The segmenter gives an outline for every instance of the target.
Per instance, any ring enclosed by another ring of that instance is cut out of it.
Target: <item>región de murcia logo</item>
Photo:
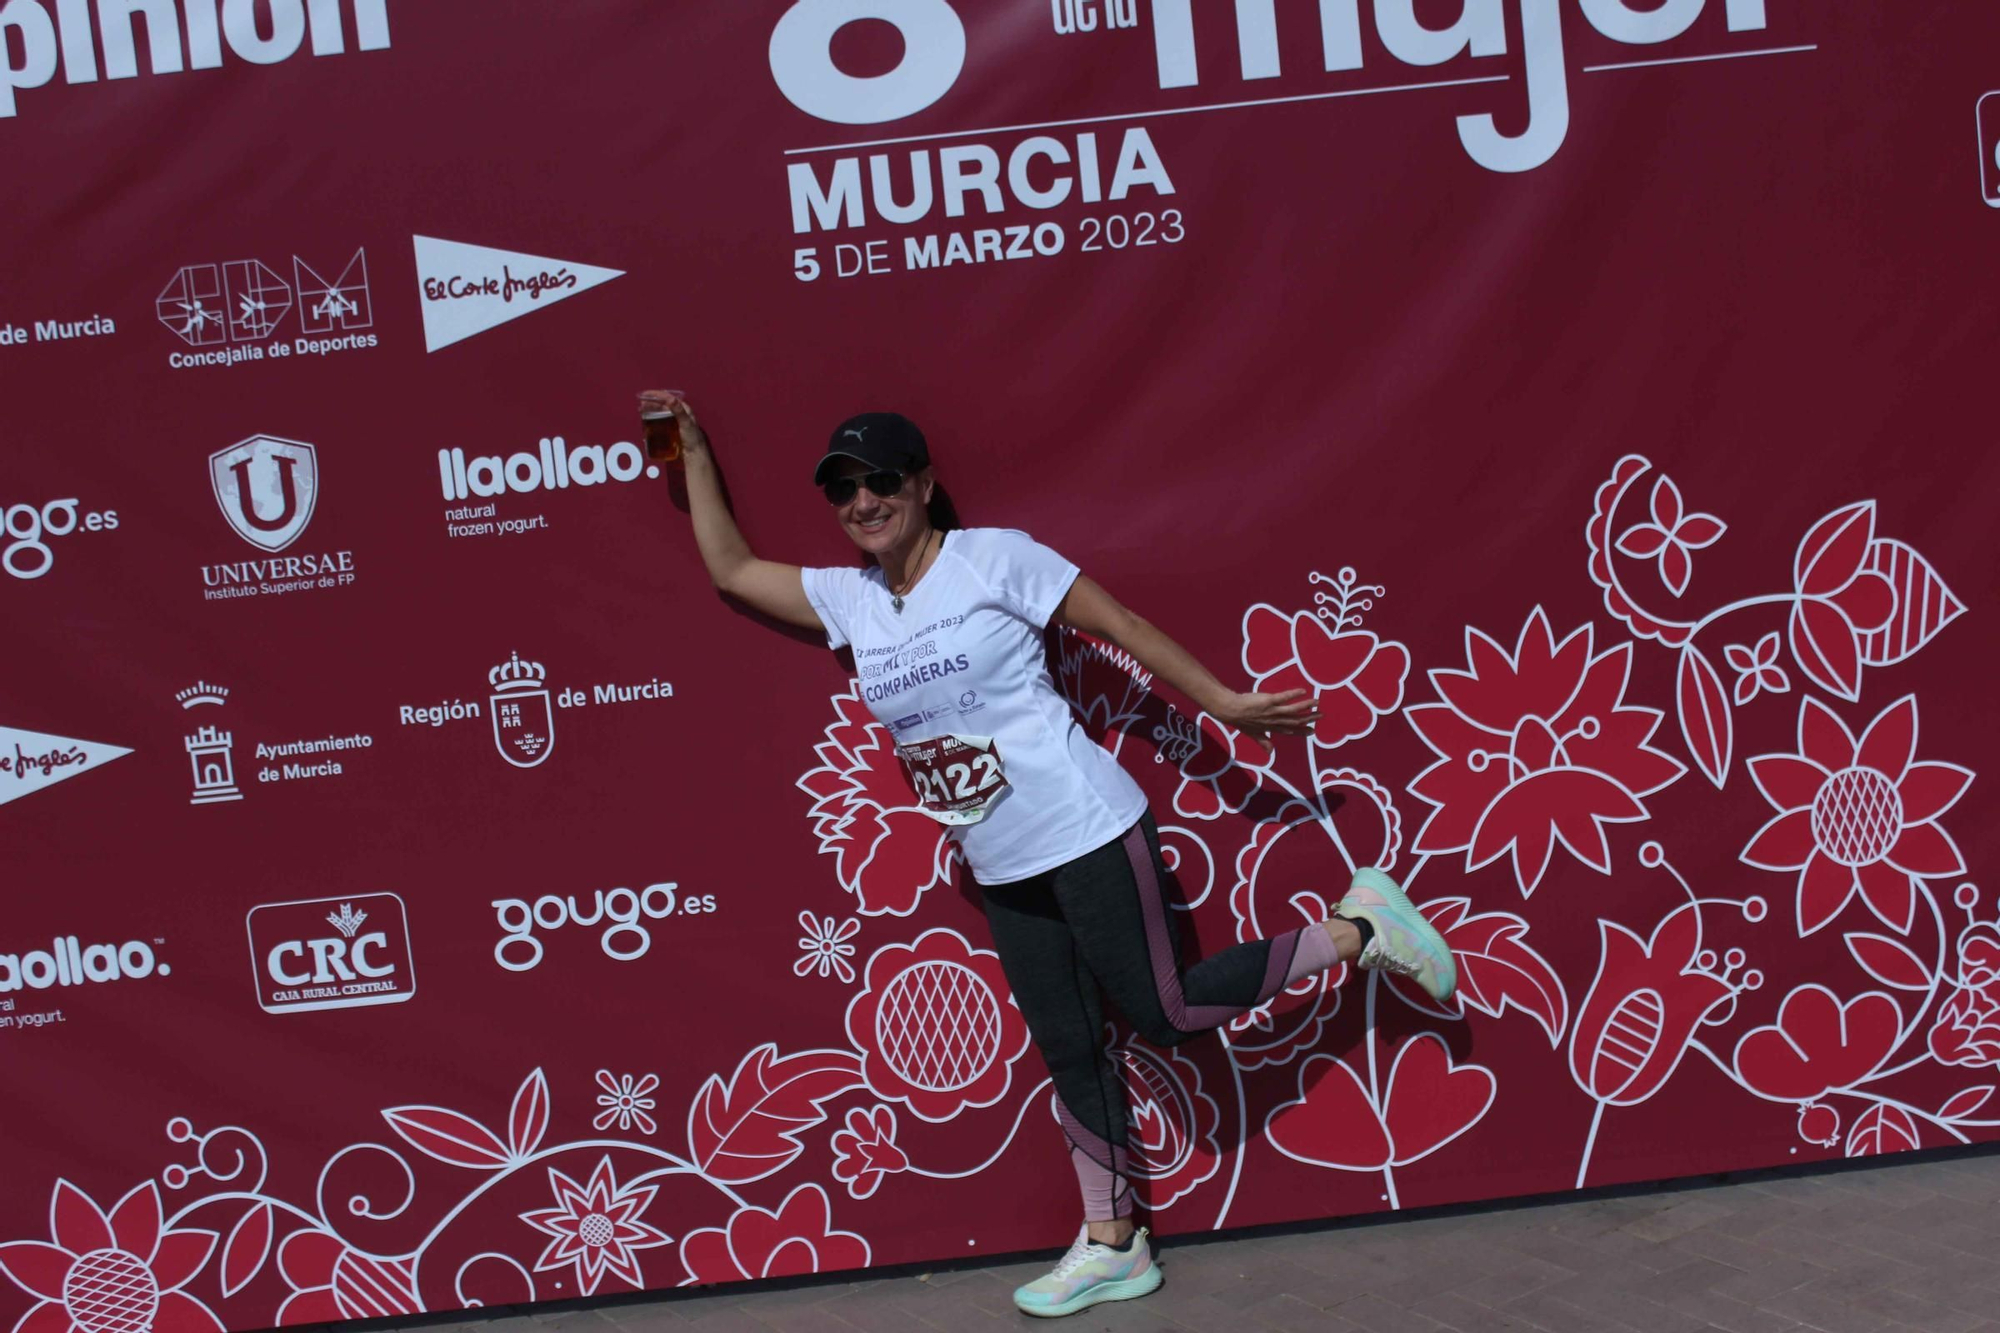
[[[504,761],[518,768],[535,768],[548,760],[555,744],[555,710],[673,699],[674,685],[662,677],[594,685],[588,692],[577,688],[550,689],[547,668],[539,661],[524,659],[517,651],[486,673],[490,692],[483,703],[476,699],[450,698],[434,704],[399,706],[399,725],[439,728],[490,714],[493,742]]]
[[[489,696],[495,743],[503,758],[517,767],[533,768],[547,759],[554,746],[553,706],[545,684],[546,672],[540,663],[524,661],[515,653],[508,662],[492,668],[488,677],[494,692]]]

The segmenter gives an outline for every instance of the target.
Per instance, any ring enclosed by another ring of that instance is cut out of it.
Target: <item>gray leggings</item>
[[[1127,1216],[1134,1210],[1127,1155],[1126,1103],[1120,1069],[1105,1051],[1102,989],[1141,1037],[1158,1046],[1174,1046],[1262,1004],[1295,980],[1332,967],[1338,961],[1328,932],[1317,924],[1262,940],[1240,943],[1184,969],[1179,964],[1177,923],[1162,891],[1166,874],[1150,812],[1122,837],[1028,880],[982,888],[987,918],[1003,969],[1055,1085],[1058,1107],[1090,1221]]]

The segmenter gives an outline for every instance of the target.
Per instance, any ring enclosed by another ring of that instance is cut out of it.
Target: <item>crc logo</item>
[[[259,1005],[269,1014],[400,1003],[412,998],[416,989],[405,910],[401,898],[392,892],[262,905],[248,913],[247,924]]]
[[[365,250],[359,248],[331,281],[322,270],[294,255],[291,282],[260,260],[183,266],[160,294],[155,305],[159,321],[189,346],[204,348],[271,338],[296,305],[302,334],[316,335],[372,328],[372,306]]]
[[[2000,89],[1983,95],[1976,104],[1976,115],[1979,137],[1982,199],[1991,208],[2000,209]]]
[[[282,551],[302,534],[311,518],[320,488],[315,448],[312,444],[258,435],[210,455],[209,476],[218,505],[233,529],[248,543],[270,552]]]

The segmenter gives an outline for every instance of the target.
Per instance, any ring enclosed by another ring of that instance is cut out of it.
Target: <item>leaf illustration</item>
[[[391,1108],[381,1114],[406,1142],[427,1155],[452,1165],[489,1170],[506,1167],[511,1159],[507,1148],[493,1132],[472,1118],[445,1108],[425,1106]]]
[[[761,1179],[786,1167],[804,1150],[799,1135],[826,1119],[820,1104],[862,1084],[859,1058],[849,1050],[816,1050],[780,1058],[775,1043],[766,1043],[747,1054],[726,1083],[720,1075],[710,1075],[689,1109],[690,1154],[702,1170],[717,1179],[739,1184]]]
[[[1383,1118],[1393,1146],[1394,1164],[1400,1166],[1419,1160],[1456,1139],[1480,1121],[1491,1107],[1498,1087],[1492,1071],[1474,1063],[1454,1064],[1443,1039],[1433,1032],[1417,1034],[1400,1049],[1389,1075]]]
[[[1524,918],[1508,913],[1469,914],[1469,898],[1449,897],[1425,902],[1418,907],[1446,939],[1458,965],[1458,989],[1453,1004],[1437,1007],[1411,980],[1384,975],[1394,993],[1415,1008],[1445,1018],[1463,1019],[1462,1005],[1498,1019],[1510,1005],[1534,1019],[1550,1037],[1552,1046],[1559,1044],[1567,1027],[1568,1003],[1564,987],[1552,966],[1522,940],[1529,927]]]
[[[1714,786],[1722,788],[1731,762],[1733,747],[1733,720],[1730,701],[1712,664],[1691,642],[1683,650],[1678,670],[1677,697],[1681,732],[1692,757]]]
[[[1994,1085],[1983,1085],[1961,1090],[1948,1099],[1938,1113],[1940,1119],[1949,1121],[1968,1117],[1980,1109],[1996,1090]]]
[[[1845,1155],[1850,1158],[1884,1153],[1915,1150],[1920,1146],[1919,1130],[1910,1114],[1900,1108],[1876,1102],[1855,1121],[1846,1144]]]
[[[1891,938],[1869,933],[1853,932],[1844,937],[1850,951],[1856,961],[1871,977],[1885,985],[1904,990],[1923,991],[1929,988],[1932,979],[1931,968],[1905,945]]]
[[[260,1272],[270,1252],[273,1235],[271,1204],[261,1202],[252,1206],[233,1227],[225,1243],[221,1264],[221,1280],[224,1297],[233,1296]]]
[[[538,1067],[523,1083],[516,1093],[509,1115],[509,1145],[512,1155],[518,1159],[532,1155],[545,1135],[551,1111],[550,1096],[543,1071]]]
[[[1276,1106],[1265,1119],[1265,1135],[1278,1152],[1299,1162],[1341,1170],[1356,1171],[1378,1170],[1389,1163],[1393,1153],[1386,1128],[1352,1068],[1334,1056],[1321,1054],[1308,1058],[1298,1070],[1298,1099]]]
[[[1806,675],[1822,688],[1849,701],[1858,700],[1861,663],[1859,643],[1852,627],[1844,614],[1832,603],[1806,598],[1795,605],[1789,624],[1789,637],[1793,655]]]
[[[1861,636],[1862,658],[1868,665],[1885,666],[1900,662],[1917,652],[1966,609],[1924,556],[1905,543],[1890,538],[1871,542],[1866,567],[1887,579],[1895,595],[1895,610],[1886,624]]]
[[[1591,1094],[1603,1100],[1614,1100],[1633,1083],[1657,1050],[1664,1032],[1665,1006],[1659,993],[1649,988],[1631,992],[1609,1016],[1590,1058],[1588,1083]]]
[[[1801,541],[1795,556],[1794,577],[1796,590],[1807,596],[1829,596],[1846,586],[1860,569],[1874,534],[1875,504],[1871,499],[1844,507],[1820,519]]]

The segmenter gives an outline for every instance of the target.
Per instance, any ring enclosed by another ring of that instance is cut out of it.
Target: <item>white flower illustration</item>
[[[801,912],[798,919],[803,933],[797,944],[804,951],[792,968],[796,976],[804,977],[815,972],[821,977],[836,975],[843,984],[851,984],[856,978],[855,967],[847,960],[856,953],[856,946],[851,941],[861,928],[858,919],[850,918],[837,926],[833,917],[815,918],[811,912]]]
[[[605,1091],[596,1098],[597,1104],[606,1108],[593,1119],[593,1126],[600,1131],[608,1129],[615,1122],[620,1131],[629,1131],[635,1122],[645,1134],[657,1134],[658,1124],[646,1113],[656,1108],[656,1101],[648,1095],[660,1085],[659,1077],[650,1073],[637,1080],[628,1073],[614,1080],[608,1071],[599,1070],[595,1080]]]

